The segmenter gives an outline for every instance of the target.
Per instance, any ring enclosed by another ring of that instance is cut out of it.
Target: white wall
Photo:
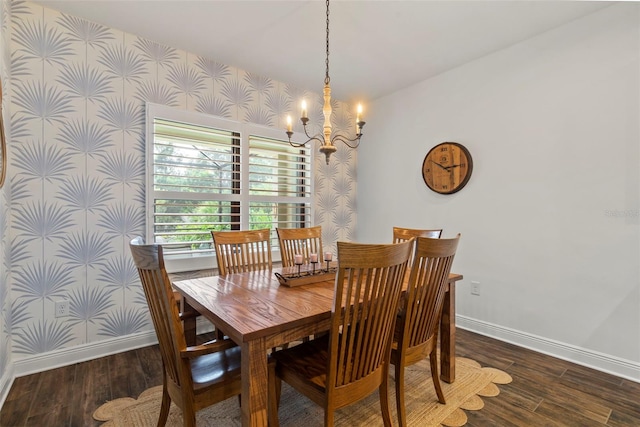
[[[362,241],[390,241],[392,225],[420,228],[443,227],[446,236],[463,233],[454,269],[466,277],[457,290],[459,325],[631,378],[640,379],[640,239],[639,235],[640,97],[640,6],[636,3],[621,3],[465,65],[379,100],[369,108],[367,140],[359,149],[357,238]],[[462,191],[452,195],[439,195],[426,188],[421,176],[422,161],[430,148],[443,141],[456,141],[468,147],[474,159],[472,179]],[[470,296],[470,281],[480,281],[481,296]]]

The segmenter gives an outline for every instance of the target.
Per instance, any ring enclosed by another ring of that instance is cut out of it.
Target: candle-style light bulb
[[[288,115],[287,118],[287,132],[292,132],[292,120],[290,115]]]
[[[302,103],[302,107],[301,118],[307,118],[307,105],[305,100],[303,100]]]
[[[361,120],[362,109],[362,105],[360,104],[358,104],[357,109],[357,113],[356,122],[360,122]]]

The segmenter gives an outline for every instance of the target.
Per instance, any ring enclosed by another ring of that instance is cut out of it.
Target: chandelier
[[[361,118],[362,112],[362,107],[359,103],[357,110],[356,123],[356,136],[351,139],[345,135],[338,132],[333,133],[332,129],[331,120],[332,111],[331,104],[331,94],[329,68],[329,0],[326,0],[326,58],[325,62],[326,68],[324,83],[324,104],[323,109],[324,121],[323,132],[311,137],[308,132],[307,125],[308,121],[306,101],[302,101],[302,111],[300,119],[302,123],[307,140],[302,143],[297,143],[291,140],[293,134],[291,116],[287,116],[287,129],[286,133],[290,144],[295,147],[301,147],[312,141],[317,141],[322,144],[319,151],[326,155],[326,163],[329,164],[330,155],[337,150],[335,142],[340,141],[344,143],[350,148],[355,148],[359,145],[365,123]]]

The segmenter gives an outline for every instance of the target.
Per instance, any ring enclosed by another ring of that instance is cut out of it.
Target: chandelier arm
[[[321,140],[318,135],[311,137],[307,135],[308,139],[304,142],[300,143],[293,141],[292,142],[290,138],[289,141],[288,141],[290,145],[294,147],[299,148],[304,146],[310,142],[315,140],[321,143],[323,143],[323,142],[322,138]]]
[[[303,129],[305,134],[309,141],[313,139],[320,141],[318,142],[323,142],[321,138],[322,134],[319,133],[313,136],[309,135],[306,124],[303,124]]]
[[[340,142],[344,143],[346,145],[350,148],[356,148],[359,146],[362,133],[361,133],[356,136],[356,137],[352,139],[340,134],[336,134],[332,137],[331,142],[332,144],[339,141]],[[354,145],[350,144],[350,142],[356,142]]]

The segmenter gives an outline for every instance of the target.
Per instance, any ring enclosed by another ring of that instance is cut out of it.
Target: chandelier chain
[[[325,85],[328,85],[330,81],[329,72],[329,0],[326,0],[326,60],[325,62],[326,66],[326,70],[325,79],[324,81]]]

